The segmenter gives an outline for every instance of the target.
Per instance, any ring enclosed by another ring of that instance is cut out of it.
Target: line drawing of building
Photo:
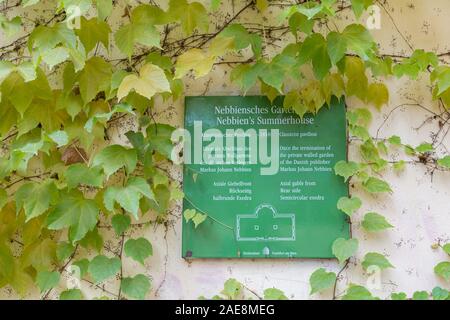
[[[238,214],[236,217],[236,241],[252,241],[256,242],[261,241],[296,241],[295,218],[295,214],[291,213],[278,213],[276,209],[270,204],[260,204],[255,210],[254,214]]]

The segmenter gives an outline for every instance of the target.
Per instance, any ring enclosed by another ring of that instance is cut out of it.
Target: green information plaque
[[[210,96],[206,97],[186,97],[184,144],[184,210],[191,209],[209,216],[196,227],[193,220],[183,219],[182,256],[186,258],[333,258],[331,247],[337,237],[349,238],[349,225],[345,215],[335,207],[339,197],[348,196],[348,186],[341,177],[335,175],[333,169],[336,162],[347,159],[347,142],[345,108],[344,101],[333,100],[329,108],[325,106],[315,116],[308,114],[301,118],[294,113],[282,107],[283,98],[279,97],[272,103],[264,96]]]

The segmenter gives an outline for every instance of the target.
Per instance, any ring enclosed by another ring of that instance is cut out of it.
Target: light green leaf
[[[113,9],[113,0],[95,0],[96,6],[97,7],[98,19],[101,21],[105,20],[108,16],[109,17]]]
[[[195,216],[192,218],[193,224],[194,222],[194,227],[197,228],[200,224],[204,222],[208,216],[206,214],[202,214],[198,212],[197,212]]]
[[[39,183],[31,182],[24,184],[17,190],[15,194],[16,202],[16,207],[17,211],[23,208],[26,216],[26,221],[39,216],[49,209],[51,205],[56,204],[58,197],[58,191],[53,181],[49,180],[50,181],[41,182]]]
[[[79,275],[78,275],[80,279],[84,277],[88,272],[89,264],[89,260],[85,258],[80,260],[79,260],[72,263],[72,266],[77,267],[79,270]]]
[[[132,106],[127,103],[122,103],[115,105],[111,111],[106,113],[97,113],[93,115],[93,116],[89,118],[84,127],[85,128],[87,132],[92,133],[95,124],[98,123],[106,124],[112,117],[114,114],[119,113],[135,114],[132,109]]]
[[[372,296],[372,295],[365,287],[357,285],[350,285],[350,286],[347,290],[345,295],[342,298],[342,300],[373,300],[377,299]]]
[[[443,245],[442,250],[443,248],[444,252],[448,254],[449,256],[450,254],[450,243],[446,243],[448,244]]]
[[[37,284],[39,288],[41,293],[51,289],[58,285],[60,278],[60,273],[56,271],[52,272],[46,271],[42,271],[38,273],[36,277],[36,284]]]
[[[64,173],[67,183],[68,188],[71,189],[77,187],[81,184],[81,185],[85,185],[99,188],[102,187],[104,178],[103,173],[101,167],[88,167],[83,163],[79,163],[68,166]]]
[[[393,72],[396,77],[400,78],[405,75],[412,79],[417,79],[420,72],[426,72],[429,65],[436,67],[439,63],[438,58],[435,53],[431,52],[425,52],[422,48],[414,51],[410,58],[404,59],[393,67]]]
[[[337,162],[335,166],[334,167],[335,174],[344,177],[344,181],[347,181],[348,179],[359,171],[360,167],[358,163],[351,161],[346,161],[340,160],[342,161]]]
[[[316,33],[306,38],[300,50],[300,62],[303,63],[310,61],[312,62],[314,73],[317,79],[323,79],[328,72],[331,67],[331,61],[328,52],[327,46],[327,42],[321,34]]]
[[[428,300],[429,298],[429,293],[425,291],[415,291],[413,295],[412,300]]]
[[[400,146],[402,144],[401,142],[401,138],[399,136],[395,135],[394,135],[392,136],[388,139],[388,141],[389,143],[396,146]]]
[[[442,277],[443,278],[447,281],[450,281],[450,262],[444,261],[446,262],[441,262],[434,267],[434,271],[437,275]]]
[[[254,55],[258,57],[261,55],[262,45],[262,41],[260,36],[256,34],[250,33],[240,24],[231,24],[223,30],[220,34],[221,37],[230,37],[234,39],[234,48],[237,50],[245,49],[250,45],[252,48]]]
[[[374,0],[351,0],[352,8],[353,11],[356,17],[359,18],[365,10],[373,4]]]
[[[131,23],[123,26],[114,34],[116,46],[130,58],[131,58],[135,44],[139,44],[150,47],[155,47],[160,48],[160,34],[156,28],[152,25],[146,23],[140,22]]]
[[[391,295],[391,299],[394,300],[407,300],[407,296],[406,293],[402,292],[398,293],[392,293]]]
[[[356,239],[349,239],[347,240],[343,238],[339,238],[334,241],[334,242],[332,246],[332,250],[333,254],[339,261],[339,263],[342,263],[352,256],[354,255],[358,248],[358,240]]]
[[[129,297],[134,299],[143,300],[146,296],[151,287],[151,283],[148,277],[142,274],[139,274],[134,277],[129,277],[123,278],[121,284],[122,292]]]
[[[440,159],[438,159],[437,163],[441,166],[443,167],[450,168],[450,156],[445,156],[444,158]]]
[[[379,268],[382,270],[389,268],[394,268],[394,267],[388,260],[384,255],[377,253],[372,252],[366,254],[362,262],[362,265],[363,269],[367,271],[370,266],[375,266]]]
[[[83,100],[85,104],[86,104],[93,100],[99,92],[106,92],[110,85],[112,73],[111,65],[102,58],[95,56],[87,60],[84,68],[81,72],[79,77],[79,81],[80,93]]]
[[[235,279],[231,278],[232,279],[228,279],[224,284],[224,289],[220,292],[228,298],[233,300],[237,299],[241,296],[243,288],[242,284]]]
[[[270,63],[265,64],[264,68],[259,75],[262,81],[268,85],[278,90],[278,92],[282,92],[282,87],[285,76],[288,72],[292,72],[292,68],[294,67],[295,63],[295,59],[289,55],[281,53],[274,57]]]
[[[67,259],[74,253],[75,249],[75,248],[71,243],[65,242],[59,242],[57,245],[56,251],[56,255],[59,262],[63,262]]]
[[[92,166],[101,166],[108,177],[115,172],[121,168],[125,167],[128,173],[133,172],[136,166],[137,162],[137,153],[135,149],[128,149],[120,145],[109,145],[100,151],[95,157],[93,161]]]
[[[111,211],[113,210],[114,202],[116,202],[120,204],[122,208],[131,213],[138,220],[139,200],[144,196],[151,200],[155,200],[155,196],[149,185],[146,180],[140,177],[131,177],[128,181],[126,186],[122,188],[113,186],[108,188],[104,195],[104,203],[106,208]]]
[[[393,227],[385,218],[385,217],[377,213],[373,212],[368,212],[364,217],[363,222],[362,220],[362,225],[365,230],[369,232],[376,232],[384,230],[389,228],[393,228]]]
[[[432,294],[433,300],[448,300],[449,297],[450,299],[450,292],[447,290],[439,287],[435,287],[434,289],[433,287]]]
[[[80,29],[76,29],[76,33],[83,44],[87,53],[94,49],[97,43],[102,43],[107,51],[109,48],[109,33],[112,31],[107,23],[98,19],[94,18],[89,19],[89,20],[82,16],[80,22]]]
[[[367,191],[371,193],[375,193],[392,192],[392,190],[387,182],[384,181],[374,177],[369,177],[363,184],[363,186]]]
[[[368,30],[364,26],[357,24],[351,24],[346,27],[342,33],[334,32],[330,32],[327,37],[327,50],[333,64],[339,62],[344,57],[348,50],[358,55],[364,60],[368,60],[369,56],[373,55],[374,42]]]
[[[5,34],[7,38],[10,38],[20,31],[22,26],[22,19],[18,16],[15,17],[11,19],[10,20],[5,17],[2,15],[0,15],[0,28]]]
[[[268,288],[264,290],[264,300],[288,300],[288,299],[284,293],[284,292],[278,289],[274,288]]]
[[[420,153],[424,153],[433,151],[434,149],[433,145],[429,143],[423,143],[421,144],[415,148],[415,151]]]
[[[183,30],[186,35],[192,34],[195,29],[205,32],[207,32],[209,28],[209,20],[208,13],[205,8],[201,3],[197,2],[188,3],[186,0],[170,0],[169,4],[169,8],[168,15],[173,18],[180,21]]]
[[[142,238],[134,239],[129,239],[125,244],[124,248],[126,256],[130,257],[136,261],[141,263],[143,265],[146,258],[150,257],[153,253],[153,251],[151,243],[146,239],[141,237]]]
[[[99,283],[113,276],[119,272],[121,267],[121,262],[119,258],[115,257],[111,258],[107,258],[106,256],[102,255],[98,255],[90,261],[88,271],[91,275],[96,283]]]
[[[121,214],[117,214],[112,217],[111,222],[112,225],[115,232],[117,236],[119,236],[128,229],[131,223],[131,218],[127,215]]]
[[[96,226],[98,218],[99,209],[95,201],[90,199],[85,199],[82,193],[76,190],[72,191],[72,192],[64,194],[54,209],[48,214],[47,221],[48,229],[53,230],[60,230],[69,227],[69,238],[72,243],[79,241],[90,231]]]
[[[357,197],[347,198],[349,197],[342,197],[338,200],[337,207],[337,208],[345,213],[349,216],[351,217],[353,213],[361,207],[362,203],[362,201]]]
[[[190,221],[196,214],[197,213],[195,209],[186,209],[183,214],[184,217],[186,222]]]
[[[83,295],[80,289],[70,289],[62,292],[61,293],[59,299],[62,300],[81,300],[83,299]]]
[[[310,294],[311,295],[315,294],[316,293],[321,292],[332,287],[335,284],[336,280],[336,274],[333,272],[328,272],[323,268],[319,268],[311,274],[309,281],[311,289]]]

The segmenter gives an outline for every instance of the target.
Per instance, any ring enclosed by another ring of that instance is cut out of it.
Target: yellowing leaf
[[[194,70],[195,77],[198,78],[203,76],[209,73],[212,68],[213,64],[215,60],[215,57],[205,55],[201,49],[195,48],[184,52],[177,60],[176,65],[175,78],[177,79],[181,78],[187,74],[190,70]]]
[[[369,85],[368,90],[367,97],[367,101],[373,104],[378,108],[376,109],[381,109],[381,107],[389,102],[389,92],[385,84],[381,83],[373,83]]]
[[[264,11],[268,8],[269,4],[269,1],[267,0],[256,0],[256,7],[257,7],[259,11],[263,12]]]
[[[167,79],[163,70],[157,66],[147,63],[141,68],[139,76],[132,74],[125,77],[122,81],[119,87],[117,94],[118,99],[120,100],[126,96],[132,91],[134,91],[139,94],[149,99],[150,99],[157,93],[170,92],[170,85]]]

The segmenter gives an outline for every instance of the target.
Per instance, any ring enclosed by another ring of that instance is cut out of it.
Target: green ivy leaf
[[[387,268],[394,268],[394,267],[388,260],[384,255],[377,253],[371,252],[366,254],[362,262],[362,265],[363,269],[367,271],[370,266],[375,266],[383,270]]]
[[[435,274],[443,278],[447,281],[450,281],[450,262],[448,262],[444,261],[446,262],[441,262],[434,267],[434,270]]]
[[[224,287],[221,293],[231,300],[237,299],[241,296],[243,288],[242,284],[235,279],[231,278],[232,279],[228,279],[224,284]]]
[[[407,300],[407,296],[406,293],[402,292],[398,293],[392,293],[391,295],[391,299],[394,300]]]
[[[333,272],[327,272],[324,268],[320,268],[318,269],[312,273],[309,280],[311,289],[310,294],[311,295],[315,294],[316,293],[321,292],[332,287],[336,281],[336,274]]]
[[[116,105],[115,105],[111,111],[106,113],[98,113],[89,118],[84,127],[85,128],[87,132],[92,133],[95,124],[97,123],[101,123],[104,125],[117,113],[135,114],[132,109],[132,106],[126,103],[121,103]]]
[[[80,289],[70,289],[62,292],[61,293],[59,299],[62,300],[81,300],[83,299],[83,295]]]
[[[347,181],[348,179],[359,171],[360,167],[358,163],[351,161],[346,162],[348,161],[340,160],[342,161],[337,162],[334,167],[335,174],[344,177],[344,181]]]
[[[418,291],[414,292],[412,299],[415,300],[428,300],[429,298],[429,293],[425,291]]]
[[[79,241],[90,231],[96,226],[98,219],[99,209],[95,201],[90,199],[85,199],[82,193],[76,190],[62,195],[61,199],[53,210],[49,214],[47,218],[47,228],[51,230],[60,230],[69,227],[69,238],[72,243]]]
[[[80,93],[83,100],[85,104],[86,104],[93,100],[99,92],[106,92],[110,85],[112,73],[111,65],[102,58],[95,56],[86,61],[84,69],[80,72],[79,79],[79,83]]]
[[[369,192],[371,193],[375,193],[392,192],[392,190],[387,182],[384,181],[374,177],[370,177],[363,183],[363,187]]]
[[[140,177],[133,177],[128,180],[126,187],[118,187],[112,186],[107,189],[104,195],[104,203],[107,210],[112,211],[114,207],[114,201],[120,204],[122,208],[131,213],[132,213],[135,218],[138,219],[139,202],[143,196],[151,200],[156,200],[153,192],[146,180]]]
[[[38,272],[38,273],[36,277],[36,284],[37,284],[39,288],[41,293],[45,291],[49,290],[57,286],[60,280],[60,274],[56,271],[51,272],[47,271]]]
[[[447,290],[439,287],[435,287],[434,289],[433,287],[432,294],[433,300],[448,300],[449,297],[450,299],[450,292]]]
[[[26,222],[30,220],[41,215],[50,208],[50,206],[56,203],[58,199],[58,191],[53,181],[49,180],[50,181],[41,182],[39,183],[31,182],[23,184],[15,193],[16,203],[17,212],[23,208],[26,216]]]
[[[195,29],[202,31],[207,32],[209,28],[209,19],[208,14],[205,8],[201,3],[197,2],[188,3],[186,0],[170,0],[169,7],[168,16],[181,22],[182,29],[186,35],[192,34]]]
[[[368,60],[373,54],[374,43],[372,37],[367,29],[363,26],[359,24],[351,24],[346,27],[342,33],[334,32],[330,32],[327,37],[327,50],[333,64],[335,64],[343,58],[348,50],[354,52],[364,60]]]
[[[427,70],[428,66],[436,67],[439,63],[438,58],[435,53],[431,52],[425,52],[422,48],[414,51],[410,58],[405,59],[400,63],[396,64],[393,68],[394,75],[399,78],[403,76],[407,76],[412,79],[417,79],[419,73]]]
[[[438,160],[437,162],[440,166],[448,168],[450,168],[450,156],[446,156],[443,158]]]
[[[129,297],[134,299],[143,300],[150,289],[151,283],[147,276],[139,274],[134,277],[129,277],[123,278],[121,284],[122,292]]]
[[[251,45],[251,47],[255,56],[258,57],[261,55],[262,47],[262,41],[260,36],[256,34],[250,33],[240,24],[231,24],[223,30],[220,34],[221,37],[230,37],[234,39],[234,49],[239,50],[244,49]]]
[[[288,299],[284,293],[284,292],[278,289],[274,288],[269,288],[264,290],[264,300],[288,300]]]
[[[89,260],[85,258],[80,260],[79,260],[72,263],[72,266],[80,268],[79,269],[79,275],[80,279],[84,277],[88,272],[89,266]]]
[[[69,166],[64,173],[67,183],[68,188],[70,189],[78,187],[78,185],[85,185],[100,188],[102,187],[104,178],[103,173],[101,167],[88,167],[83,163],[78,163]]]
[[[433,145],[429,143],[423,143],[421,144],[415,148],[415,151],[421,153],[425,153],[433,151],[434,149]]]
[[[142,238],[134,239],[129,239],[125,244],[124,248],[126,256],[130,257],[136,261],[141,263],[143,265],[146,258],[150,257],[153,253],[153,249],[151,244],[147,239],[140,237]]]
[[[347,290],[345,295],[342,298],[342,300],[375,300],[376,298],[372,296],[372,294],[365,287],[357,285],[350,285],[350,286]]]
[[[338,259],[339,263],[342,263],[352,256],[354,255],[358,248],[358,240],[356,239],[349,239],[347,240],[343,238],[338,238],[333,242],[332,249],[333,255]]]
[[[359,18],[366,9],[368,8],[373,4],[373,0],[351,0],[352,8],[353,11],[356,17]]]
[[[110,145],[100,151],[95,157],[92,163],[92,166],[101,166],[108,177],[115,172],[121,168],[125,167],[128,173],[133,172],[136,166],[137,162],[137,153],[135,149],[128,149],[120,145]]]
[[[112,217],[111,222],[114,230],[117,236],[119,236],[128,229],[131,223],[131,218],[127,215],[121,214],[117,214]]]
[[[394,135],[392,136],[388,139],[388,141],[389,143],[395,146],[400,146],[402,144],[401,139],[399,136]]]
[[[91,275],[96,283],[99,283],[113,276],[119,272],[121,267],[121,262],[119,258],[115,257],[111,258],[107,258],[106,256],[102,255],[98,255],[91,260],[89,264],[88,271]]]
[[[337,208],[345,213],[349,216],[351,217],[353,213],[361,207],[362,203],[362,201],[357,197],[347,198],[349,197],[342,197],[338,200],[337,204]]]
[[[450,255],[450,243],[446,243],[448,244],[443,245],[443,247],[442,247],[445,253],[448,253],[446,254]]]
[[[65,242],[60,242],[57,244],[56,255],[59,262],[63,262],[67,259],[74,253],[75,249],[75,248],[71,243]]]
[[[94,49],[98,43],[102,43],[105,49],[109,50],[109,36],[111,29],[107,23],[98,19],[94,18],[89,19],[89,20],[82,16],[80,22],[80,29],[77,29],[76,32],[81,42],[82,42],[87,53]]]
[[[389,228],[393,228],[393,226],[387,221],[385,217],[377,213],[373,212],[368,212],[370,213],[365,214],[364,218],[362,222],[362,225],[365,230],[369,232],[375,232],[382,231]]]
[[[140,21],[138,22],[132,22],[128,24],[123,26],[115,33],[114,37],[116,45],[120,50],[130,58],[132,56],[135,44],[139,44],[150,47],[155,47],[160,48],[160,34],[154,26],[147,23],[148,22]]]
[[[331,67],[331,62],[327,47],[327,42],[323,36],[319,32],[307,37],[301,47],[299,57],[300,55],[300,63],[304,63],[310,61],[312,62],[314,73],[317,79],[323,79],[329,71]]]

